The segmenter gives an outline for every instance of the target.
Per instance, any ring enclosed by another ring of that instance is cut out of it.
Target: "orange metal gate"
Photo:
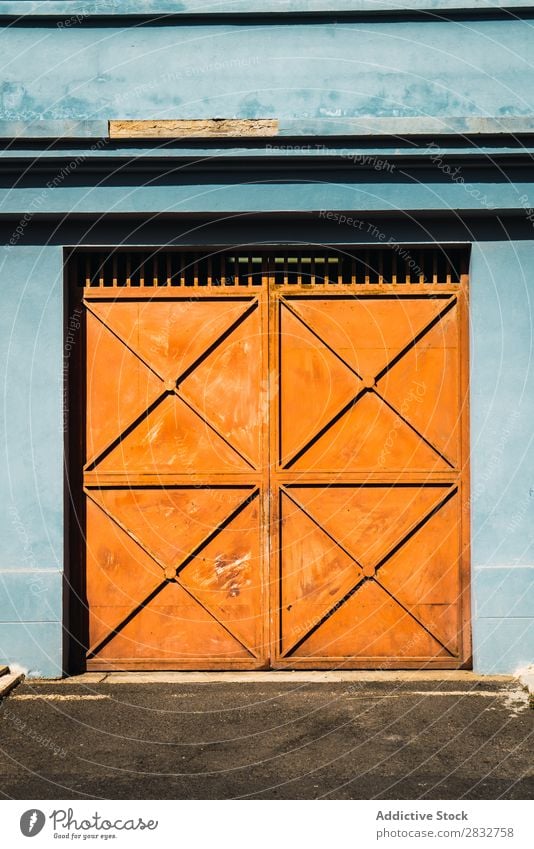
[[[96,255],[85,259],[86,367],[84,469],[88,668],[168,668],[459,667],[469,662],[467,435],[467,277],[463,253],[443,255],[429,249],[419,252],[419,275],[398,269],[395,251],[296,253],[203,257],[167,252],[151,257],[117,254],[102,264]],[[79,281],[81,257],[72,275]]]

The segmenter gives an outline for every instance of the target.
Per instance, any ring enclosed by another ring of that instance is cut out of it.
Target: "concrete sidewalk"
[[[499,676],[481,678],[463,673],[259,673],[259,680],[242,673],[219,674],[215,682],[200,673],[136,673],[92,674],[56,682],[25,682],[12,691],[0,706],[0,784],[5,798],[221,798],[534,798],[534,711],[529,709],[528,695],[515,680]]]
[[[369,684],[376,682],[389,683],[394,682],[449,681],[477,684],[487,682],[510,682],[514,680],[510,675],[489,675],[481,676],[469,670],[423,670],[338,670],[304,671],[277,670],[273,671],[195,671],[127,672],[90,672],[63,679],[57,683],[66,684],[120,683],[125,684],[150,683],[173,683],[178,684],[201,683],[311,683],[352,683],[357,682]],[[49,679],[43,680],[34,679],[33,683],[49,683]]]

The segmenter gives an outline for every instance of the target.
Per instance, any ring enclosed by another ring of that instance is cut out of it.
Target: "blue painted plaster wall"
[[[2,387],[0,501],[0,659],[21,665],[35,675],[55,676],[61,672],[62,618],[63,525],[62,325],[63,321],[61,251],[57,248],[17,246],[0,251],[0,278],[2,305],[0,312],[0,368]]]
[[[245,15],[277,15],[289,13],[307,13],[322,14],[327,13],[382,14],[386,12],[395,16],[407,11],[419,11],[433,15],[466,9],[489,10],[503,9],[516,13],[533,5],[531,0],[406,0],[402,2],[385,0],[262,0],[261,4],[254,0],[219,0],[215,3],[207,3],[203,0],[122,0],[118,3],[111,0],[0,0],[0,14],[43,16],[56,15],[61,18],[80,14],[84,17],[108,17],[143,16],[148,17],[172,15],[179,19],[193,15],[207,18],[222,14],[238,17]]]
[[[175,118],[234,117],[322,118],[329,117],[442,115],[522,115],[534,113],[534,69],[532,65],[532,26],[530,21],[440,21],[298,24],[260,23],[245,19],[241,24],[160,26],[75,26],[60,29],[54,21],[37,29],[15,26],[1,36],[3,75],[0,120],[30,120],[70,118]]]
[[[509,672],[534,662],[534,362],[534,243],[497,242],[473,246],[471,276],[471,358],[472,542],[475,667],[485,672]]]

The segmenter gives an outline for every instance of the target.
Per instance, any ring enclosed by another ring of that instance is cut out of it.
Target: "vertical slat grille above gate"
[[[210,287],[255,288],[263,285],[280,286],[326,287],[341,286],[372,287],[437,286],[458,285],[468,269],[468,253],[463,247],[415,247],[398,244],[379,248],[373,247],[356,249],[295,247],[269,249],[247,248],[201,251],[174,249],[140,250],[73,250],[69,258],[69,266],[75,285],[91,289],[126,288],[181,288]]]

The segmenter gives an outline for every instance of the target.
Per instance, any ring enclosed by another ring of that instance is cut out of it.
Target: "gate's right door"
[[[278,552],[274,585],[276,667],[460,667],[469,660],[467,446],[466,289],[429,290],[392,295],[385,288],[357,296],[336,291],[328,296],[294,288],[280,288],[272,297],[277,344],[273,346],[273,417],[277,423],[271,446],[273,490],[273,551]]]

